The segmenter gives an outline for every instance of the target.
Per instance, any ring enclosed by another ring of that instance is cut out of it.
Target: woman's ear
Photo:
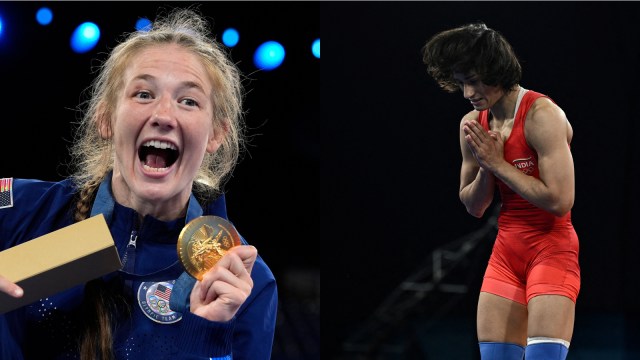
[[[98,130],[102,139],[110,139],[112,135],[111,125],[109,113],[106,106],[104,102],[100,102],[97,109],[94,120],[97,124]]]
[[[226,119],[217,126],[212,127],[209,137],[206,149],[208,153],[215,153],[218,149],[224,140],[229,131],[229,125]]]

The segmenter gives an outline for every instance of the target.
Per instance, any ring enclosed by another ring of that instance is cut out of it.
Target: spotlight
[[[135,29],[139,31],[145,31],[145,32],[150,30],[152,26],[152,22],[149,19],[145,18],[141,18],[136,22]]]
[[[45,26],[50,24],[52,20],[53,16],[52,12],[49,8],[45,7],[41,7],[37,12],[36,15],[36,19],[39,24]]]
[[[95,24],[91,22],[85,22],[78,26],[74,31],[71,38],[71,48],[77,53],[84,53],[89,51],[94,48],[98,41],[100,37],[100,31],[99,27]]]
[[[318,37],[312,44],[312,51],[313,55],[317,58],[320,58],[320,40]]]
[[[260,69],[269,71],[274,69],[281,65],[284,59],[285,55],[285,51],[283,46],[279,43],[275,41],[267,41],[258,47],[254,54],[254,64]]]
[[[228,28],[228,29],[224,31],[222,36],[222,40],[225,45],[229,47],[233,47],[237,45],[239,41],[239,34],[237,30],[233,28]]]

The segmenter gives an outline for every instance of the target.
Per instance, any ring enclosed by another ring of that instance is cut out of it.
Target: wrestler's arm
[[[465,139],[465,134],[463,130],[465,122],[478,119],[478,112],[474,110],[466,115],[462,120],[460,124],[460,144],[462,156],[462,161],[460,177],[460,184],[459,195],[460,199],[467,209],[468,213],[476,217],[482,217],[485,211],[489,206],[493,199],[495,187],[495,178],[491,173],[480,167],[470,148]]]
[[[573,159],[568,144],[571,128],[563,111],[548,99],[542,98],[535,101],[525,125],[525,137],[528,143],[538,154],[539,179],[524,174],[516,168],[502,159],[502,161],[495,160],[495,157],[488,160],[486,166],[492,173],[522,197],[536,206],[545,210],[557,216],[564,216],[573,206],[575,192]],[[478,128],[474,127],[474,134],[479,134]]]

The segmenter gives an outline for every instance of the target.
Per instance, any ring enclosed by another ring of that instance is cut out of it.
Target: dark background
[[[321,71],[322,157],[321,219],[323,288],[322,345],[323,359],[479,359],[475,334],[475,308],[481,280],[495,234],[484,234],[451,272],[445,282],[468,285],[468,292],[457,294],[441,290],[422,293],[426,296],[403,308],[412,292],[398,290],[401,283],[429,267],[432,253],[486,226],[490,214],[479,220],[468,215],[458,199],[460,156],[458,127],[461,116],[472,109],[461,93],[451,94],[442,91],[427,74],[421,58],[421,48],[430,37],[439,31],[480,20],[505,35],[521,60],[524,73],[521,86],[547,94],[564,109],[575,131],[572,146],[576,177],[576,197],[572,215],[580,241],[582,286],[577,305],[576,327],[568,359],[640,359],[637,348],[638,328],[638,214],[638,109],[640,4],[635,2],[322,2],[320,11],[325,54]],[[383,316],[394,311],[402,315],[389,319]]]
[[[320,150],[319,133],[319,84],[320,60],[311,55],[311,43],[320,36],[319,2],[241,2],[202,2],[197,8],[213,22],[213,32],[221,42],[223,30],[232,26],[240,31],[240,43],[228,51],[244,75],[246,121],[251,144],[226,187],[229,217],[247,240],[256,247],[276,276],[279,285],[280,305],[273,359],[319,359],[319,299],[320,279],[319,234],[317,230]],[[82,94],[95,76],[93,70],[122,37],[122,33],[134,31],[137,18],[144,17],[154,20],[158,10],[190,6],[194,2],[0,2],[0,16],[3,20],[3,33],[0,39],[0,155],[0,177],[33,178],[55,181],[66,176],[67,147],[72,137],[72,123],[80,118],[79,104],[88,98]],[[256,69],[253,63],[253,53],[257,46],[268,40],[278,40],[286,49],[285,60],[279,68],[269,72]],[[75,27],[85,21],[95,22],[101,29],[101,38],[93,50],[84,54],[74,54],[69,47],[69,39]],[[52,24],[42,27],[35,21],[35,12],[42,6],[48,6],[54,13]]]

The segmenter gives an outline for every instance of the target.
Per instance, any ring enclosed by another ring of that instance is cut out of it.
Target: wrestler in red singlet
[[[557,217],[550,213],[535,206],[514,192],[500,180],[496,178],[502,202],[498,223],[498,233],[484,278],[481,291],[495,294],[526,305],[530,299],[538,295],[564,295],[576,302],[580,287],[580,269],[578,263],[578,238],[571,222],[571,211],[561,217]],[[537,154],[527,143],[524,133],[524,126],[528,111],[536,99],[548,96],[529,90],[524,95],[516,112],[512,130],[504,145],[504,156],[505,160],[526,174],[539,179],[539,174]],[[479,121],[485,129],[489,130],[488,110],[480,112]]]

